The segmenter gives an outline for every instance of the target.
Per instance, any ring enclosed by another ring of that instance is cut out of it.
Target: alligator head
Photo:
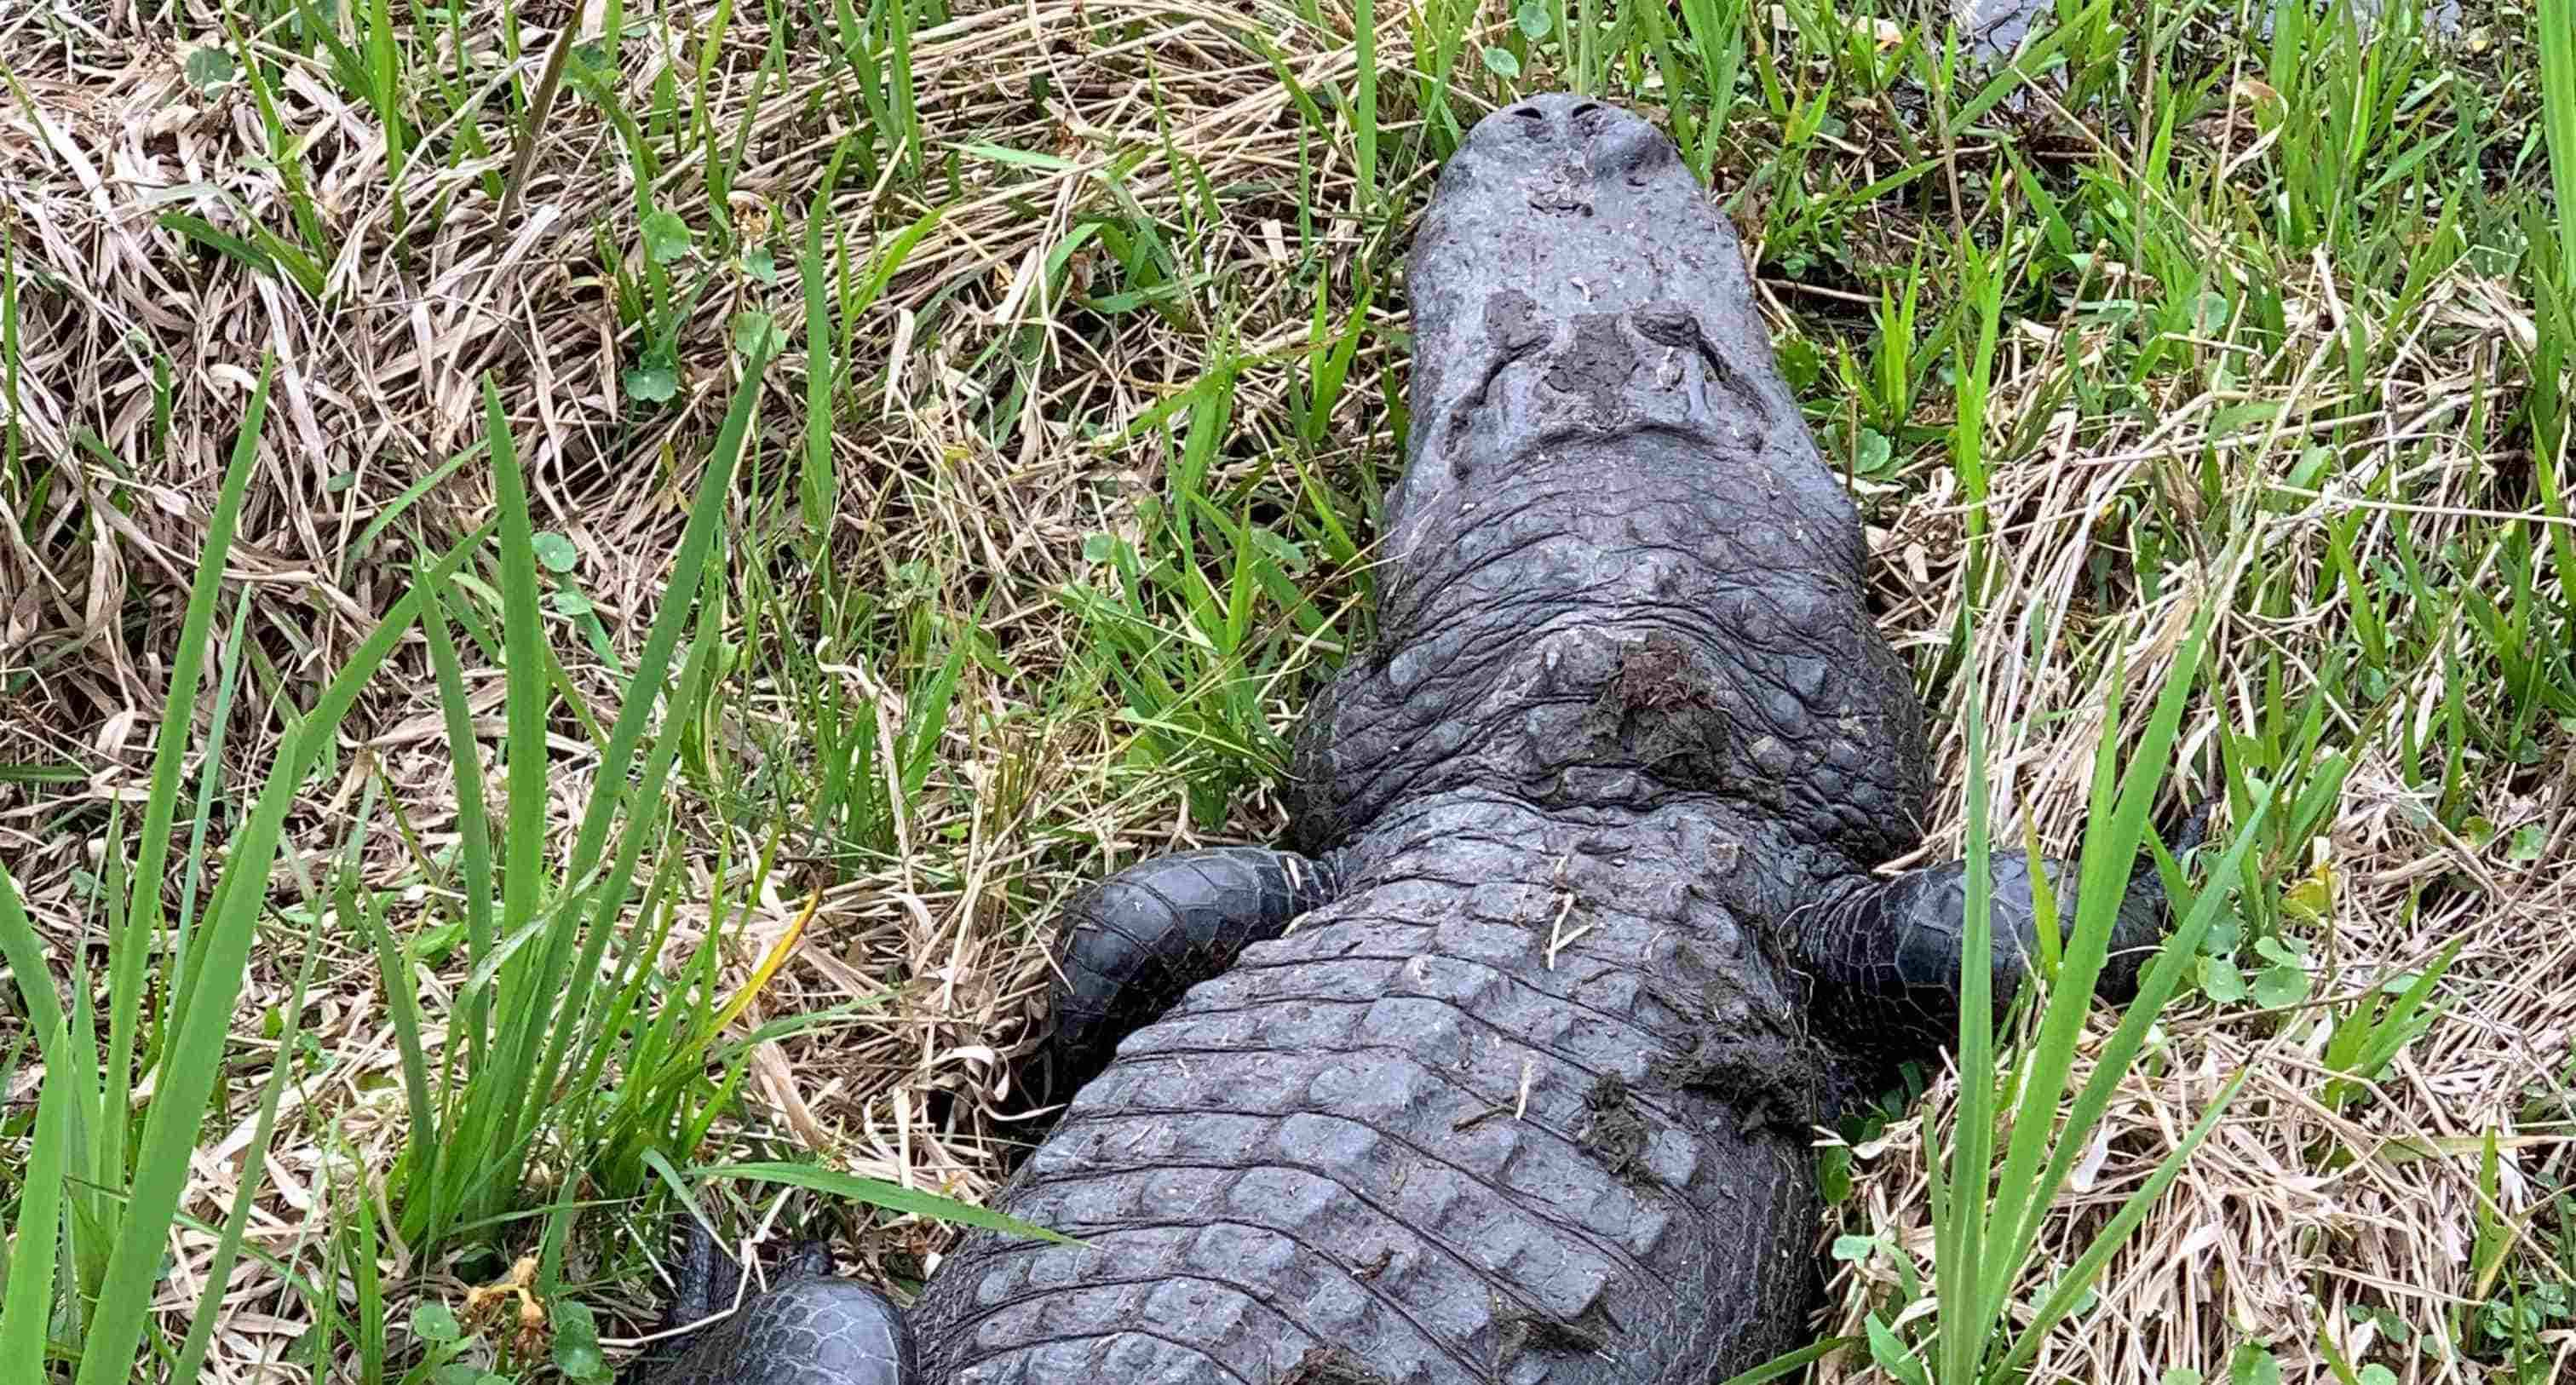
[[[1480,122],[1445,167],[1418,233],[1406,280],[1414,302],[1413,444],[1392,524],[1400,540],[1415,537],[1442,500],[1463,498],[1537,452],[1657,435],[1710,454],[1709,462],[1799,485],[1795,511],[1819,533],[1818,558],[1856,566],[1862,541],[1848,502],[1821,465],[1791,395],[1776,371],[1733,228],[1660,130],[1631,113],[1571,95],[1529,98]]]
[[[1337,710],[1308,723],[1304,841],[1323,845],[1367,824],[1388,802],[1452,786],[1495,785],[1542,806],[1641,808],[1692,792],[1724,796],[1848,857],[1883,859],[1910,846],[1927,773],[1911,679],[1872,626],[1863,591],[1865,539],[1854,505],[1820,456],[1775,361],[1733,227],[1663,133],[1637,115],[1573,95],[1525,99],[1480,121],[1446,165],[1418,231],[1406,277],[1415,328],[1409,457],[1383,526],[1388,557],[1378,645],[1383,686],[1337,692]]]

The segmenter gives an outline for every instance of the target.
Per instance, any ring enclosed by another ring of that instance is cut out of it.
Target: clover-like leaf
[[[190,86],[202,94],[211,94],[233,81],[238,73],[237,63],[228,51],[220,47],[200,47],[189,53],[184,64],[184,75]]]
[[[2294,1005],[2305,999],[2310,989],[2310,979],[2304,968],[2289,964],[2280,964],[2263,969],[2254,979],[2251,995],[2258,1006],[2268,1009]]]
[[[677,388],[677,376],[674,370],[662,365],[640,365],[626,370],[622,378],[625,391],[629,398],[638,402],[653,403],[667,402],[675,396]]]
[[[412,1328],[414,1335],[427,1342],[438,1344],[451,1344],[461,1340],[463,1333],[461,1325],[448,1305],[436,1300],[426,1300],[416,1306],[412,1315]]]
[[[568,574],[577,565],[578,555],[577,550],[569,538],[559,532],[540,532],[533,537],[531,545],[535,557],[540,564],[557,575]]]
[[[692,235],[685,221],[675,213],[665,210],[656,210],[645,215],[641,224],[646,252],[659,264],[669,264],[685,256],[689,251]]]
[[[2229,958],[2204,956],[2199,961],[2199,985],[2201,991],[2215,1001],[2225,1004],[2240,1003],[2248,994],[2243,975]]]

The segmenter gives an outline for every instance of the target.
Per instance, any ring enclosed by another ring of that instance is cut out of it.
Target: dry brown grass
[[[82,946],[108,806],[138,792],[211,489],[264,352],[277,361],[276,409],[230,574],[247,599],[252,671],[220,772],[236,802],[280,735],[279,711],[328,673],[407,579],[413,529],[431,543],[480,522],[493,502],[475,465],[435,485],[369,546],[366,527],[479,433],[479,380],[495,379],[531,470],[541,525],[573,540],[582,583],[622,652],[651,617],[686,489],[723,405],[727,321],[746,307],[795,316],[794,288],[723,272],[681,329],[681,402],[646,416],[625,405],[618,379],[636,344],[607,301],[596,234],[633,259],[637,175],[595,107],[567,105],[545,127],[510,221],[487,188],[510,151],[387,180],[372,116],[281,45],[282,102],[335,245],[322,299],[189,248],[155,218],[181,208],[227,228],[285,224],[289,196],[250,97],[191,88],[181,45],[125,3],[0,16],[0,62],[21,90],[0,111],[0,216],[19,262],[19,428],[57,481],[38,509],[0,487],[0,684],[36,674],[0,713],[0,762],[75,766],[70,782],[0,786],[0,848],[56,946]],[[1039,988],[1050,906],[1101,870],[1195,839],[1177,793],[1121,767],[1125,730],[1045,701],[1082,631],[1048,590],[1085,574],[1084,537],[1131,530],[1160,454],[1092,440],[1194,378],[1217,336],[1253,355],[1303,344],[1310,297],[1291,277],[1294,200],[1245,198],[1199,229],[1197,261],[1233,270],[1223,318],[1070,323],[1041,280],[1045,252],[1112,194],[1102,170],[1124,149],[1182,150],[1213,187],[1294,179],[1298,119],[1235,8],[1159,0],[1040,0],[973,12],[917,36],[916,73],[933,136],[1061,155],[1059,172],[962,159],[962,187],[859,333],[861,377],[887,370],[882,413],[839,429],[833,559],[929,611],[982,617],[1016,676],[970,668],[924,816],[905,816],[890,857],[856,869],[814,858],[781,873],[748,918],[684,914],[674,950],[723,924],[741,974],[821,887],[824,910],[800,955],[743,1023],[855,1001],[861,1020],[763,1051],[746,1094],[757,1133],[851,1171],[979,1199],[996,1186],[990,1112],[932,1122],[932,1094],[981,1092]],[[2146,1383],[2174,1364],[2220,1374],[2238,1342],[2270,1341],[2295,1379],[2320,1378],[2319,1317],[2353,1354],[2370,1345],[2346,1306],[2380,1307],[2421,1332],[2478,1299],[2466,1269],[2478,1222],[2475,1135],[2500,1134],[2499,1214],[2520,1227],[2569,1176],[2560,1080],[2576,1025],[2569,917],[2567,743],[2553,730],[2548,765],[2475,778],[2491,845],[2444,834],[2383,759],[2357,766],[2320,854],[2335,883],[2313,1007],[2334,1006],[2467,936],[2449,1008],[2356,1112],[2322,1108],[2321,1030],[2206,1003],[2176,1013],[2111,1112],[2098,1167],[2060,1205],[2028,1282],[2046,1283],[2238,1068],[2255,1074],[2206,1148],[2114,1265],[2092,1313],[2055,1333],[2035,1379]],[[2190,587],[2105,610],[2086,564],[2120,548],[2141,478],[2212,455],[2232,486],[2279,479],[2340,385],[2303,368],[2273,425],[2214,437],[2218,392],[2160,400],[2158,426],[2053,418],[2045,451],[1997,478],[1998,615],[1979,640],[2001,829],[2075,841],[2112,649],[2126,651],[2131,706],[2162,675],[2193,612],[2238,603],[2253,576],[2322,568],[2324,524],[2374,466],[2421,467],[2418,546],[2481,518],[2496,457],[2460,421],[2534,328],[2509,284],[2459,277],[2383,382],[2390,404],[2333,495],[2220,523]],[[300,1273],[329,1266],[321,1237],[403,1138],[396,1055],[370,960],[355,946],[326,962],[307,1029],[328,1062],[291,1089],[250,1240]],[[414,648],[352,718],[339,771],[316,781],[293,822],[291,858],[314,864],[338,846],[370,769],[432,843],[455,826],[435,697]],[[750,136],[731,214],[792,232],[848,119],[828,78],[795,78],[746,117],[766,35],[739,24],[711,66],[706,115]],[[1938,470],[1870,493],[1886,629],[1920,663],[1938,658],[1964,592],[1962,500]],[[2308,660],[2350,617],[2328,596],[2287,615],[2232,609],[2218,625],[2218,698],[2185,722],[2190,763],[2258,715],[2266,659]],[[1931,1260],[1923,1162],[1955,1095],[1948,1082],[1868,1148],[1841,1224]],[[237,1267],[210,1369],[222,1381],[303,1379],[286,1354],[310,1319],[270,1264]],[[646,18],[621,89],[694,83],[712,4],[688,0]],[[704,899],[767,840],[765,808],[705,802],[684,895]],[[2008,339],[1998,410],[2026,407],[2090,347],[2070,326],[2030,323]],[[1029,327],[1046,342],[1018,428],[985,438],[979,353]],[[2290,351],[2322,363],[2342,314],[2385,306],[2323,262],[2283,290],[2299,307]],[[890,176],[835,192],[830,219],[865,246],[933,209]],[[250,1118],[239,1102],[209,1124],[190,1214],[215,1220],[240,1180]],[[1348,8],[1331,4],[1335,34],[1252,14],[1306,84],[1348,78]],[[468,29],[476,82],[534,78],[563,13],[547,7],[505,65],[490,15]],[[1361,392],[1345,403],[1327,465],[1354,474],[1386,455],[1387,419]],[[725,734],[752,765],[797,724],[781,690],[749,690]],[[1926,856],[1957,851],[1964,780],[1954,687]],[[1189,225],[1193,193],[1157,155],[1117,182],[1148,214]],[[297,958],[257,957],[239,1038],[251,1053]],[[408,1295],[461,1296],[455,1270],[386,1246],[383,1266]],[[1827,1327],[1850,1331],[1892,1270],[1842,1266]],[[209,1241],[177,1235],[163,1309],[191,1311]],[[871,1263],[936,1253],[938,1233],[911,1224],[851,1247]],[[1348,144],[1313,148],[1320,206],[1352,204]],[[699,169],[675,162],[652,191],[707,231]],[[1238,416],[1274,426],[1286,411],[1278,373],[1250,374]],[[832,664],[857,693],[899,706],[892,671],[855,658]],[[793,359],[773,371],[769,432],[783,435],[804,382]],[[615,684],[568,630],[556,642],[586,698]],[[1343,310],[1361,225],[1324,220]],[[568,733],[553,783],[578,804],[593,752]],[[173,377],[170,435],[154,436],[153,360]],[[1227,831],[1258,838],[1277,818],[1255,793]],[[2510,858],[2505,839],[2536,824],[2550,845],[2537,861]],[[2438,665],[2402,696],[2413,712],[2440,698]],[[2476,1379],[2473,1367],[2418,1364],[2404,1380]],[[1034,119],[1024,94],[1044,73],[1060,100]],[[599,1286],[598,1301],[641,1310],[647,1291]],[[1402,364],[1374,345],[1354,377]],[[379,880],[413,878],[388,843]],[[1874,1378],[1856,1359],[1819,1378]]]

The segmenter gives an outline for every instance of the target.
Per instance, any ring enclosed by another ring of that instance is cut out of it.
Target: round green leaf
[[[638,402],[655,403],[667,402],[675,396],[677,384],[676,373],[669,368],[657,366],[638,366],[624,371],[623,380],[625,391],[629,398]]]
[[[532,549],[535,557],[542,566],[559,575],[571,572],[577,563],[577,549],[565,535],[553,532],[542,532],[533,536]]]
[[[412,1329],[415,1335],[424,1341],[439,1344],[450,1344],[462,1339],[462,1328],[451,1309],[445,1303],[427,1299],[416,1306],[412,1316]]]
[[[2257,975],[2252,988],[2254,1003],[2263,1008],[2277,1008],[2296,1004],[2305,999],[2310,989],[2310,979],[2305,970],[2295,965],[2283,964],[2266,968]]]
[[[733,321],[733,336],[736,349],[746,355],[765,350],[773,355],[784,345],[784,338],[771,314],[757,311],[745,311],[735,314]]]
[[[2246,998],[2247,989],[2242,975],[2232,961],[2226,958],[2205,956],[2199,959],[2199,981],[2201,991],[2215,1001],[2225,1004],[2240,1003]]]
[[[1861,475],[1877,475],[1889,467],[1892,457],[1892,443],[1888,438],[1874,429],[1863,427],[1858,429],[1855,441],[1854,469]]]
[[[232,81],[237,73],[237,65],[230,52],[218,47],[204,47],[192,51],[185,60],[184,73],[189,84],[202,94],[210,94]]]
[[[665,210],[658,210],[644,215],[642,226],[645,249],[657,263],[668,264],[686,256],[692,237],[686,222],[676,214]]]
[[[599,1344],[595,1317],[586,1305],[573,1301],[560,1301],[551,1305],[551,1320],[555,1331],[552,1354],[554,1362],[566,1377],[577,1382],[605,1382],[610,1374]]]

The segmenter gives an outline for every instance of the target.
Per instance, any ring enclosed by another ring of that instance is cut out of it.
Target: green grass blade
[[[1845,1336],[1825,1339],[1775,1358],[1761,1365],[1728,1378],[1720,1385],[1760,1385],[1792,1375],[1801,1369],[1837,1352],[1853,1347],[1866,1345],[1865,1338]]]
[[[11,1246],[4,1298],[0,1298],[0,1341],[11,1345],[0,1357],[0,1385],[48,1385],[47,1332],[53,1306],[65,1175],[73,1142],[73,1093],[76,1079],[67,1065],[46,1064],[15,1218],[9,1229]],[[4,875],[0,874],[0,900],[15,896]]]
[[[2018,1378],[2016,1374],[2036,1350],[2044,1334],[2070,1311],[2161,1196],[2228,1108],[2253,1069],[2249,1067],[2237,1070],[2186,1136],[2087,1247],[2034,1312],[2031,1320],[2016,1337],[2006,1356],[1986,1378],[1993,1385]]]
[[[194,1385],[210,1345],[222,1302],[231,1289],[231,1269],[242,1250],[249,1216],[264,1181],[255,1177],[242,1178],[226,1220],[218,1232],[215,1250],[204,1272],[205,1284],[198,1308],[169,1379],[172,1385]],[[271,1068],[251,1140],[242,1153],[244,1169],[262,1169],[271,1146],[286,1084],[296,1067],[295,1057],[308,988],[324,951],[322,933],[323,913],[317,909],[313,914],[300,969],[283,1014]]]
[[[2109,945],[2133,863],[2150,831],[2149,818],[2187,699],[2198,681],[2203,644],[2214,614],[2205,608],[2186,641],[2133,755],[2115,801],[2111,787],[2116,748],[2122,737],[2115,689],[2097,750],[2096,775],[2081,862],[2076,917],[2059,980],[2049,997],[1998,1187],[2002,1190],[1996,1218],[1997,1242],[2005,1251],[1984,1264],[1979,1300],[1987,1322],[1995,1321],[2022,1251],[2035,1236],[2056,1183],[2034,1175],[2054,1135],[2053,1171],[2072,1158],[2101,1107],[2086,1110],[2091,1088],[2078,1100],[2075,1120],[2059,1133],[2055,1118]],[[2123,1030],[2134,1024],[2140,1035],[2161,1005],[2163,996],[2143,987],[2123,1020]],[[2107,1104],[2109,1090],[2101,1078],[2117,1079],[2107,1056],[2095,1072],[2100,1102]]]
[[[1379,199],[1377,173],[1379,148],[1375,0],[1354,0],[1353,18],[1356,64],[1352,113],[1356,151],[1355,212],[1364,216],[1374,209]]]
[[[201,549],[166,700],[145,816],[143,854],[137,866],[141,879],[162,880],[171,825],[175,818],[180,766],[194,722],[196,687],[220,586],[225,558],[235,537],[264,422],[273,360],[263,357],[262,370],[249,401]],[[147,934],[159,929],[160,901],[158,887],[135,892],[125,926]],[[177,958],[179,982],[172,1008],[186,1007],[196,979],[191,957]]]
[[[350,881],[344,876],[338,889],[338,911],[344,925],[354,923],[373,943],[390,1016],[411,1116],[410,1141],[417,1147],[440,1148],[442,1123],[430,1089],[422,1016],[409,958],[385,921],[383,904],[360,901]]]
[[[222,775],[215,770],[224,763],[224,751],[229,739],[230,715],[236,698],[253,599],[247,589],[237,597],[235,614],[222,649],[215,699],[209,717],[209,733],[202,763],[209,768],[199,776],[188,845],[180,871],[180,905],[171,940],[172,953],[183,956],[194,930],[198,898],[212,857],[206,847],[216,797],[222,787]]]
[[[1993,1022],[1991,828],[1982,684],[1972,675],[1966,681],[1963,715],[1967,760],[1966,884],[1961,947],[1958,1111],[1955,1120],[1956,1142],[1948,1156],[1947,1205],[1936,1212],[1936,1287],[1939,1323],[1937,1378],[1946,1381],[1968,1381],[1984,1346],[1985,1330],[1974,1280],[1986,1237],[1995,1091]],[[1974,639],[1975,615],[1963,610],[1967,642]]]
[[[799,267],[805,318],[806,423],[804,466],[799,493],[807,531],[818,547],[825,542],[831,517],[837,510],[838,482],[832,463],[834,365],[823,230],[830,211],[830,199],[844,158],[852,147],[846,140],[837,148],[809,210]]]
[[[444,582],[424,565],[415,568],[415,590],[421,627],[438,687],[457,801],[455,807],[469,955],[478,964],[490,956],[496,941],[489,811],[470,698],[465,687],[462,666],[446,620],[449,600]],[[478,991],[457,996],[468,1062],[477,1068],[490,1037],[485,1020],[487,996]]]
[[[491,832],[483,770],[461,663],[448,627],[448,593],[445,583],[424,564],[415,568],[414,592],[441,708],[448,745],[459,848],[460,881],[470,971],[490,966],[497,943],[493,904]],[[489,1022],[491,993],[487,985],[467,984],[456,991],[448,1028],[449,1099],[434,1113],[450,1138],[433,1144],[415,1143],[410,1150],[411,1192],[403,1204],[403,1232],[422,1246],[439,1243],[457,1211],[466,1179],[459,1173],[484,1164],[498,1103],[468,1101],[466,1091],[451,1083],[458,1062],[471,1081],[490,1072],[489,1057],[495,1038]]]
[[[2576,235],[2569,235],[2566,220],[2576,208],[2576,0],[2536,0],[2543,120],[2554,192],[2561,283],[2576,290]]]
[[[701,1177],[728,1177],[798,1187],[899,1212],[930,1217],[997,1232],[1062,1244],[1082,1244],[1077,1239],[970,1204],[881,1180],[851,1175],[812,1165],[779,1162],[755,1161],[700,1168],[692,1171]]]
[[[542,911],[550,752],[545,735],[552,690],[542,638],[544,620],[528,494],[497,384],[487,376],[482,384],[500,532],[497,546],[504,668],[508,674],[504,702],[501,916],[513,922],[569,917],[565,910]],[[542,1120],[546,1103],[531,1099],[538,1054],[555,1017],[559,978],[570,957],[562,928],[545,928],[532,949],[516,954],[500,975],[494,1007],[506,1020],[495,1052],[496,1084],[512,1097],[495,1109],[499,1128],[486,1146],[470,1215],[491,1215],[517,1185],[528,1132]],[[613,786],[619,779],[604,766],[598,782]]]

